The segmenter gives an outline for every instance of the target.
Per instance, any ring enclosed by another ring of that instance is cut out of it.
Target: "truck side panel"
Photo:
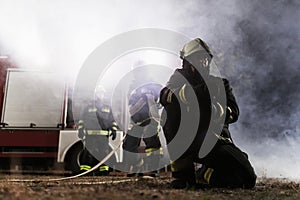
[[[59,136],[59,130],[0,130],[0,149],[1,147],[0,157],[57,157],[58,144]]]

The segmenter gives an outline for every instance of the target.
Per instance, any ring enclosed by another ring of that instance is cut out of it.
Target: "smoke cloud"
[[[215,55],[215,60],[223,76],[228,78],[232,86],[241,110],[241,115],[239,121],[231,126],[232,133],[237,145],[247,152],[259,176],[283,177],[300,179],[300,150],[299,146],[300,138],[300,75],[299,71],[300,61],[299,53],[300,17],[300,2],[296,0],[264,0],[242,1],[236,0],[224,1],[218,0],[212,1],[198,0],[182,1],[177,0],[157,1],[135,1],[123,0],[101,1],[82,1],[78,0],[48,1],[29,0],[25,1],[9,0],[0,0],[0,52],[11,56],[23,67],[41,67],[59,70],[71,79],[75,77],[85,58],[100,44],[114,35],[127,31],[139,28],[150,27],[169,29],[183,33],[192,38],[199,37],[208,43]]]

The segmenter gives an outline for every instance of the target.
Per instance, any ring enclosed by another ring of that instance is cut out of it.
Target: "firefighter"
[[[78,136],[82,139],[84,144],[84,148],[81,154],[80,159],[80,172],[88,171],[106,156],[111,150],[109,146],[108,136],[112,136],[113,141],[116,137],[116,132],[118,128],[111,111],[111,107],[104,103],[105,93],[105,89],[100,85],[95,88],[95,100],[89,105],[84,109],[80,119],[78,123]],[[109,175],[109,166],[102,164],[99,169],[94,172],[95,175]],[[105,163],[111,163],[113,160],[109,160]]]
[[[129,111],[131,120],[130,129],[129,129],[123,144],[123,148],[125,151],[125,161],[128,165],[133,167],[132,173],[127,174],[127,176],[144,175],[143,173],[139,173],[143,169],[147,171],[150,169],[148,175],[152,177],[159,177],[159,171],[158,171],[160,159],[162,155],[162,150],[161,145],[158,134],[160,129],[159,120],[160,122],[159,107],[159,96],[162,86],[159,84],[151,82],[147,82],[143,84],[140,83],[146,81],[145,76],[139,76],[142,75],[135,70],[135,78],[131,84],[131,88],[129,94]],[[145,158],[143,158],[138,155],[141,140],[142,138],[146,146],[145,147]],[[130,153],[135,153],[134,155],[130,155]]]
[[[188,138],[191,133],[189,129],[194,123],[198,124],[196,135],[191,144],[181,156],[175,158],[175,153],[174,149],[168,149],[170,154],[172,175],[174,179],[170,187],[177,188],[195,187],[198,183],[203,183],[210,187],[233,187],[250,188],[254,187],[256,179],[255,173],[248,159],[247,154],[241,151],[233,142],[229,130],[229,124],[237,122],[239,114],[239,109],[228,80],[210,75],[210,66],[213,55],[205,42],[198,38],[185,44],[180,54],[182,60],[182,68],[176,70],[160,93],[160,101],[164,108],[166,114],[163,129],[167,142],[169,144],[179,131],[182,115],[188,116],[188,119],[193,119],[193,116],[197,116],[197,111],[200,116],[199,120],[195,123],[193,120],[185,121],[188,125],[184,132]],[[205,156],[200,159],[199,151],[206,134],[213,134],[217,141],[211,151]],[[220,135],[209,132],[210,123],[220,127],[221,132]],[[225,103],[223,104],[218,101],[222,86],[225,90]],[[203,166],[195,172],[195,163],[199,163]],[[191,104],[193,97],[193,93],[196,100],[196,104]],[[191,106],[195,106],[199,107],[200,112]],[[224,122],[220,120],[223,116]],[[211,92],[208,88],[213,88]]]

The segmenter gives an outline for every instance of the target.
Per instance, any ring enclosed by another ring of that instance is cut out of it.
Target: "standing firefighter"
[[[172,176],[175,178],[171,185],[174,188],[182,188],[194,186],[198,183],[205,183],[212,187],[232,187],[251,188],[255,186],[256,176],[246,153],[242,152],[239,148],[235,146],[230,135],[229,129],[229,124],[237,121],[239,113],[239,109],[228,80],[213,76],[209,74],[211,61],[213,57],[207,44],[198,38],[187,43],[181,52],[181,59],[183,59],[182,69],[177,69],[170,78],[165,88],[161,90],[160,102],[164,107],[167,115],[163,129],[166,137],[168,145],[179,132],[184,134],[184,137],[190,137],[193,135],[190,127],[197,125],[196,133],[191,143],[180,157],[175,156],[176,150],[168,148],[171,160]],[[209,134],[215,138],[216,143],[210,152],[205,156],[200,158],[199,154],[200,148],[205,138]],[[213,127],[220,127],[219,135],[209,129],[210,124]],[[219,102],[222,89],[225,97],[225,103]],[[195,172],[195,168],[194,163],[201,163],[202,167]],[[185,122],[188,126],[182,131],[179,124]],[[199,120],[194,120],[196,115],[200,115]],[[195,105],[191,102],[196,98]],[[188,120],[181,116],[187,116]],[[177,148],[184,148],[179,146]],[[196,107],[199,108],[198,112]]]
[[[160,128],[159,123],[160,119],[159,110],[159,97],[160,91],[162,87],[160,84],[154,83],[145,79],[145,73],[143,76],[141,72],[146,73],[143,71],[136,69],[134,72],[135,78],[131,84],[131,87],[129,95],[129,110],[131,121],[131,128],[129,129],[124,142],[123,147],[125,151],[125,155],[124,157],[125,161],[128,165],[133,167],[132,172],[134,173],[129,173],[128,176],[132,176],[142,171],[142,167],[147,171],[151,171],[149,175],[153,177],[157,177],[160,159],[162,155],[162,150],[161,145],[158,134]],[[142,138],[146,146],[145,149],[145,158],[140,157],[138,149],[140,144]]]
[[[82,114],[81,119],[78,124],[79,138],[83,139],[84,147],[83,151],[80,158],[80,171],[83,172],[89,170],[105,157],[111,150],[108,143],[108,137],[112,136],[113,141],[116,137],[116,132],[118,128],[116,123],[113,117],[110,106],[104,103],[105,90],[101,85],[96,88],[95,93],[95,100],[89,105],[85,108]],[[109,175],[109,167],[103,163],[98,170],[93,173],[96,175]],[[113,161],[109,160],[106,162],[109,163]]]

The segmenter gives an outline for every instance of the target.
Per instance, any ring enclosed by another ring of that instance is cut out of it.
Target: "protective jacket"
[[[78,129],[82,127],[86,130],[85,134],[90,135],[108,135],[110,129],[111,130],[115,131],[118,129],[112,113],[111,110],[110,106],[107,105],[102,103],[100,104],[101,103],[94,105],[92,104],[84,109],[83,113],[79,122]]]
[[[189,112],[189,116],[197,114],[193,112],[200,112],[200,119],[202,119],[195,123],[199,123],[198,127],[197,140],[192,144],[198,148],[194,149],[196,151],[202,143],[212,118],[211,114],[215,112],[226,114],[221,136],[226,137],[231,139],[230,133],[228,129],[229,124],[237,121],[239,114],[239,109],[231,88],[227,79],[223,79],[209,75],[205,79],[197,72],[192,72],[189,70],[184,68],[182,69],[177,69],[170,78],[166,86],[162,89],[160,97],[160,102],[164,107],[167,115],[165,124],[163,128],[166,135],[167,142],[171,141],[178,131],[181,120],[182,112]],[[195,92],[199,109],[199,111],[197,111],[191,107],[188,111],[180,107],[188,107],[192,92],[191,91]],[[226,104],[217,106],[223,108],[216,108],[216,112],[212,110],[216,103],[213,99],[218,99],[222,88],[225,92]],[[207,83],[213,87],[209,90]]]

